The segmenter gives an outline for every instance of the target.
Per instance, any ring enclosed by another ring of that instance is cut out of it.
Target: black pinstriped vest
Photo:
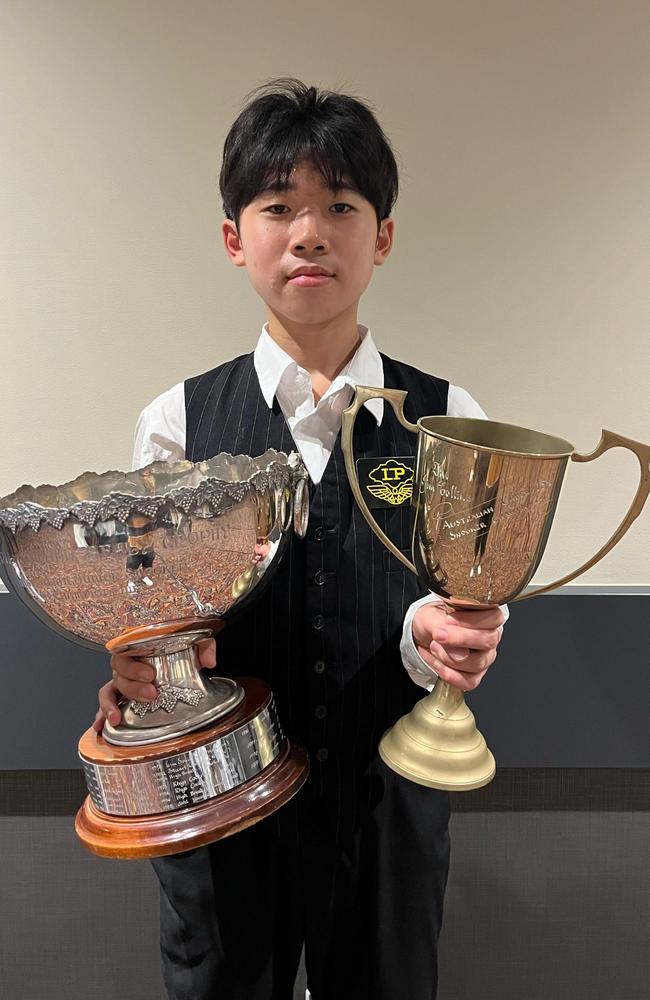
[[[369,775],[381,734],[423,695],[401,665],[399,646],[405,609],[423,593],[416,577],[404,569],[371,532],[353,500],[347,480],[339,436],[320,484],[310,486],[310,521],[306,539],[293,538],[271,582],[256,601],[231,622],[218,639],[219,672],[233,676],[253,675],[267,680],[272,687],[285,732],[308,747],[312,763],[311,785],[313,792],[336,804],[336,811],[354,817],[370,794]],[[270,410],[263,397],[250,353],[185,382],[186,420],[186,458],[196,462],[222,451],[258,455],[270,447],[287,452],[296,447],[276,399]],[[382,355],[385,386],[409,390],[405,409],[408,419],[447,412],[448,383]],[[417,439],[400,425],[387,405],[380,427],[365,406],[360,412],[355,431],[356,458],[415,455]],[[402,550],[409,549],[410,507],[373,510],[382,527]]]

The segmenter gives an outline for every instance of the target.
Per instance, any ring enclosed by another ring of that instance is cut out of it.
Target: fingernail
[[[456,662],[460,662],[466,659],[469,655],[468,651],[460,652],[462,651],[456,651],[448,650],[449,656]]]
[[[448,632],[444,629],[438,628],[434,628],[432,634],[434,639],[438,641],[443,642],[448,639]]]

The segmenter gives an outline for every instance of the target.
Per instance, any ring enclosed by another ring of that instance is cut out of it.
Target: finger
[[[121,721],[121,711],[118,705],[118,690],[115,682],[109,682],[100,689],[98,697],[99,699],[99,708],[93,728],[96,728],[100,715],[113,726],[119,725]]]
[[[468,692],[475,689],[480,683],[484,673],[469,675],[465,674],[448,667],[441,663],[437,672],[440,679],[454,687],[464,692]]]
[[[493,663],[496,657],[496,651],[492,650],[488,651],[470,651],[469,655],[461,661],[458,661],[449,655],[449,651],[445,647],[435,643],[431,643],[431,655],[440,661],[443,665],[460,673],[470,675],[484,671],[487,667]]]
[[[116,690],[128,700],[143,701],[153,701],[158,695],[158,689],[152,684],[144,683],[137,681],[130,681],[116,676],[113,683]]]
[[[433,654],[428,647],[416,646],[417,652],[421,658],[429,668],[437,673],[437,665],[440,661]]]
[[[470,660],[472,655],[469,650],[462,651],[458,649],[453,650],[453,656],[451,652],[445,645],[434,641],[430,644],[429,649],[432,655],[446,666],[464,670],[468,661]]]
[[[422,606],[417,610],[412,622],[412,634],[416,643],[424,644],[428,644],[432,631],[437,627],[445,627],[445,623],[447,615],[447,610],[442,603],[432,603],[434,602]]]
[[[151,682],[155,676],[155,671],[153,666],[145,661],[130,656],[126,654],[114,654],[111,658],[111,668],[119,678],[129,681]]]
[[[459,658],[456,650],[451,650],[444,645],[434,642],[430,646],[431,654],[443,663],[444,665],[464,673],[472,674],[482,669],[487,653],[480,651],[473,651],[467,650],[465,656]]]
[[[102,692],[106,692],[112,696],[114,701],[121,695],[128,700],[143,701],[153,701],[158,695],[158,689],[152,684],[126,680],[115,674],[112,682],[100,690],[100,697]],[[101,696],[100,698],[100,707],[102,707]]]
[[[440,661],[436,669],[437,674],[442,680],[459,689],[466,692],[476,689],[482,680],[494,659],[497,654],[489,653],[484,656],[480,670],[470,673],[451,667]]]
[[[198,658],[200,666],[208,669],[216,667],[216,641],[212,638],[198,643],[197,650]]]
[[[500,608],[492,608],[487,610],[465,611],[455,610],[447,614],[446,619],[446,623],[460,625],[466,628],[475,629],[496,629],[503,625],[505,621],[505,616]]]
[[[472,671],[461,670],[448,662],[443,662],[441,657],[422,647],[418,647],[418,653],[428,667],[444,681],[464,691],[470,691],[477,687],[486,673],[489,666],[493,661],[492,654],[477,654],[471,662]]]
[[[457,647],[461,649],[486,650],[496,649],[501,637],[501,631],[497,629],[470,629],[446,623],[444,627],[435,628],[432,633],[432,638],[448,647]]]
[[[113,710],[109,713],[109,719],[107,720],[102,710],[99,709],[95,717],[92,727],[98,734],[102,732],[106,721],[110,721],[111,725],[116,726],[120,724],[122,718],[119,709]]]

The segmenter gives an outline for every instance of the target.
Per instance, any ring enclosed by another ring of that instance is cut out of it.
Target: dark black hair
[[[219,184],[225,215],[238,226],[242,210],[267,188],[286,189],[292,167],[302,161],[309,161],[320,171],[329,189],[334,190],[342,186],[353,187],[374,206],[378,222],[389,217],[398,194],[398,168],[390,144],[370,107],[360,99],[343,93],[321,90],[293,78],[278,78],[262,85],[247,95],[248,102],[231,127],[225,140]]]

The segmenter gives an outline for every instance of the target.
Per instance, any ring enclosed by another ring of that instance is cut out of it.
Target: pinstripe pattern
[[[422,694],[401,666],[399,646],[403,616],[410,603],[422,594],[417,579],[403,569],[372,533],[353,502],[338,438],[320,484],[310,486],[311,513],[307,540],[292,540],[270,586],[219,637],[219,670],[234,676],[250,674],[264,678],[273,687],[284,728],[311,751],[312,772],[308,786],[314,795],[327,802],[332,827],[338,831],[355,826],[372,805],[377,745],[383,731],[414,704]],[[270,410],[261,394],[251,355],[246,355],[186,382],[187,458],[195,462],[221,452],[258,454],[270,447],[288,451],[296,447],[276,400]],[[413,421],[423,414],[446,414],[448,383],[382,356],[386,387],[408,389],[407,418]],[[354,437],[357,458],[415,454],[416,438],[406,431],[386,406],[381,427],[365,407],[359,415]],[[402,550],[410,548],[410,511],[399,508],[374,511],[380,525]],[[295,823],[291,808],[278,812],[278,822]],[[323,586],[314,582],[317,570],[325,575]],[[320,660],[326,664],[322,673],[313,667]]]

